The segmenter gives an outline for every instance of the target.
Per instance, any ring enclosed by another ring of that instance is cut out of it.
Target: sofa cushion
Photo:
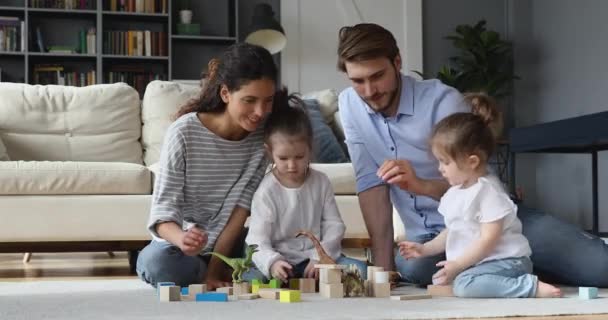
[[[353,167],[351,163],[328,164],[316,163],[311,164],[311,168],[322,172],[328,176],[332,185],[335,195],[356,195],[356,186]]]
[[[11,83],[0,83],[0,130],[5,145],[12,160],[57,161],[86,161],[142,163],[142,148],[139,142],[141,134],[140,102],[138,94],[133,88],[123,83],[113,84],[103,84],[84,87],[77,87],[50,85],[46,86]]]
[[[151,194],[151,174],[146,167],[138,164],[114,162],[78,162],[24,161],[6,161],[0,163],[0,195],[72,195],[81,194],[96,195],[131,194]]]
[[[307,108],[311,123],[313,132],[313,162],[320,163],[341,163],[349,161],[336,137],[331,129],[324,120],[320,110],[319,104],[317,100],[308,99],[303,101]]]
[[[166,130],[174,120],[174,117],[181,107],[189,100],[199,94],[201,90],[199,86],[166,81],[161,81],[157,80],[149,83],[145,91],[142,107],[142,141],[144,152],[144,163],[149,166],[157,162],[159,157]]]
[[[8,161],[10,160],[8,156],[7,151],[3,143],[1,137],[0,139],[0,161]]]

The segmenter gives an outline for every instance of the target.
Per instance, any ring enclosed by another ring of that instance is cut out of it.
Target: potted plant
[[[179,13],[180,17],[180,22],[183,24],[190,24],[192,21],[192,13],[193,15],[190,5],[190,0],[181,0],[181,4]]]
[[[486,29],[486,20],[482,20],[474,25],[458,25],[455,30],[455,34],[445,37],[459,50],[458,54],[449,58],[450,63],[440,69],[435,77],[446,84],[455,88],[462,92],[483,92],[499,100],[512,95],[512,81],[519,78],[513,73],[512,48],[511,43],[502,39],[498,32]],[[417,73],[424,77],[421,73]]]

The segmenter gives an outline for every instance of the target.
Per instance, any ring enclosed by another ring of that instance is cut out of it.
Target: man
[[[348,76],[352,84],[339,95],[339,105],[348,148],[355,170],[360,207],[372,241],[372,252],[375,264],[390,270],[398,269],[404,281],[424,285],[430,284],[433,274],[438,271],[437,262],[445,260],[444,254],[420,259],[406,260],[393,249],[392,208],[396,208],[404,224],[408,240],[423,243],[433,239],[444,227],[443,217],[437,211],[438,201],[449,186],[437,169],[438,165],[429,148],[428,142],[433,126],[443,118],[455,112],[471,112],[460,93],[436,80],[418,81],[401,73],[401,57],[393,35],[387,30],[377,24],[360,24],[350,27],[343,27],[339,32],[338,68]],[[524,235],[528,238],[533,251],[532,259],[538,272],[562,284],[608,287],[608,248],[602,240],[550,216],[519,206],[518,215],[522,222]]]

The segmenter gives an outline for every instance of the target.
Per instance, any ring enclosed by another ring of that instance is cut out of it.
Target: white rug
[[[406,301],[393,301],[387,298],[354,298],[329,300],[321,298],[318,294],[303,294],[301,303],[285,304],[270,300],[233,301],[226,303],[181,302],[159,303],[153,288],[136,279],[122,280],[54,281],[20,282],[0,282],[0,319],[12,320],[31,319],[84,319],[88,320],[105,319],[218,319],[264,320],[271,319],[426,319],[562,315],[608,313],[608,301],[601,297],[608,297],[608,290],[600,290],[600,299],[584,301],[577,298],[576,288],[565,288],[566,298],[558,299],[477,299],[435,298],[428,300]],[[400,287],[397,291],[407,293],[423,293],[425,290],[409,287]]]

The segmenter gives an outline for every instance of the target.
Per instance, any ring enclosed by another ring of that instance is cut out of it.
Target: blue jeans
[[[488,261],[472,267],[457,275],[453,283],[453,291],[455,296],[466,298],[530,298],[535,297],[538,283],[537,277],[531,274],[532,270],[532,261],[527,257],[521,257]]]
[[[529,241],[532,251],[531,259],[534,266],[534,272],[542,279],[547,282],[575,286],[608,287],[608,246],[601,239],[555,217],[524,206],[518,205],[518,216],[523,226],[523,233]],[[422,285],[432,284],[432,275],[439,269],[434,265],[439,261],[444,260],[446,256],[442,255],[420,259],[406,260],[399,256],[397,250],[395,260],[397,269],[401,274],[404,281]],[[423,243],[434,238],[435,234],[430,234],[409,240]]]
[[[203,281],[207,268],[207,263],[201,256],[187,256],[177,247],[167,242],[151,241],[139,254],[137,261],[136,269],[137,273],[141,279],[155,287],[158,282],[174,282],[177,286],[186,287],[192,284],[199,284]]]
[[[344,256],[342,256],[337,259],[337,264],[348,265],[354,264],[358,268],[361,275],[363,279],[367,278],[366,276],[367,266],[366,262]],[[243,280],[250,281],[254,279],[258,279],[264,282],[270,281],[264,275],[258,268],[254,266],[247,272],[243,274]],[[309,262],[309,259],[302,262],[293,266],[293,278],[299,278],[303,277],[305,269]]]

